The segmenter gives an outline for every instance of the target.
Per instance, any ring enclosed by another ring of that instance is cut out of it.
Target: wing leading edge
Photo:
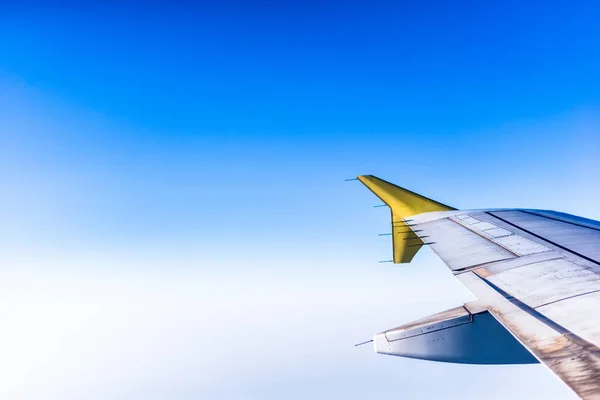
[[[425,242],[446,263],[453,273],[478,298],[474,302],[377,334],[373,340],[376,352],[428,360],[478,364],[508,364],[540,361],[550,369],[579,396],[586,399],[600,399],[600,319],[597,315],[600,305],[600,223],[552,211],[526,210],[457,210],[372,176],[358,176],[362,182],[392,209],[392,225],[402,224],[403,236],[394,229],[394,262],[409,262],[420,247],[406,247],[404,237],[415,237],[421,244]]]

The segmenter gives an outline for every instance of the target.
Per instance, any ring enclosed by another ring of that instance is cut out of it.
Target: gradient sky
[[[379,396],[419,399],[443,396],[460,399],[521,397],[573,398],[569,391],[541,365],[486,367],[442,364],[375,355],[369,346],[352,347],[377,332],[462,304],[472,298],[436,257],[424,248],[411,265],[378,264],[391,257],[389,240],[376,237],[388,227],[389,215],[366,188],[343,179],[372,173],[457,208],[516,207],[554,209],[599,220],[600,140],[600,6],[591,3],[517,2],[244,2],[225,1],[193,6],[123,4],[119,8],[0,6],[0,322],[0,397],[14,399],[281,399],[361,399]]]

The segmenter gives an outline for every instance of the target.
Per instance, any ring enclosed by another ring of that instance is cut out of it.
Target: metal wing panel
[[[600,399],[600,319],[597,314],[600,309],[600,222],[551,211],[527,210],[455,210],[437,203],[434,209],[413,210],[422,214],[401,216],[418,237],[427,236],[427,244],[449,267],[457,277],[479,300],[464,306],[472,316],[487,310],[522,344],[580,396],[587,399]],[[461,323],[448,331],[460,332],[469,328],[458,316],[456,320]],[[448,321],[433,324],[432,333],[436,334]],[[394,334],[407,335],[405,326],[394,330]],[[421,204],[422,198],[411,199],[403,204]],[[395,197],[402,199],[409,193],[402,189]]]
[[[567,299],[539,307],[537,310],[545,316],[559,324],[570,331],[596,346],[600,346],[600,319],[598,314],[600,310],[600,292],[596,291],[591,293],[580,295],[574,295]]]
[[[525,346],[580,396],[584,398],[600,398],[600,320],[597,316],[600,309],[600,262],[595,257],[600,251],[600,231],[594,228],[548,218],[518,210],[479,211],[448,214],[432,221],[425,219],[426,214],[412,217],[413,223],[435,243],[430,246],[454,272],[458,279],[478,297],[481,306],[487,309]],[[488,254],[500,251],[507,257],[495,259]],[[480,263],[479,254],[486,254],[491,261]],[[450,228],[453,223],[461,229]]]
[[[520,256],[529,255],[537,253],[545,252],[550,250],[549,248],[533,241],[518,235],[511,235],[492,239],[495,243],[499,245]]]
[[[534,308],[566,298],[596,291],[600,291],[600,276],[590,270],[563,259],[556,259],[530,264],[493,274],[486,277],[492,283],[529,306]]]
[[[540,243],[549,243],[571,253],[600,265],[600,230],[586,226],[576,225],[574,223],[552,219],[527,212],[519,210],[512,210],[510,211],[498,211],[490,212],[489,214],[500,220],[529,234],[536,237]]]
[[[547,210],[540,210],[522,209],[520,211],[534,215],[557,220],[564,222],[575,224],[580,226],[584,226],[590,228],[600,231],[600,221],[597,221],[573,215],[555,211]]]
[[[513,259],[509,260],[503,260],[498,262],[487,264],[485,265],[485,269],[489,275],[494,274],[523,266],[540,262],[558,259],[562,259],[562,256],[558,252],[552,251],[548,251],[550,252],[537,253],[525,256],[517,257]],[[477,268],[482,268],[480,267],[474,267]]]
[[[516,257],[512,253],[481,236],[475,234],[461,225],[452,220],[446,218],[417,225],[420,236],[428,236],[427,240],[431,243],[430,247],[453,271],[496,261],[509,259]]]
[[[539,313],[518,300],[489,285],[486,281],[471,271],[458,276],[459,280],[474,293],[479,300],[464,306],[468,307],[486,308],[539,360],[550,369],[565,383],[581,397],[585,399],[600,399],[600,350],[593,344]]]

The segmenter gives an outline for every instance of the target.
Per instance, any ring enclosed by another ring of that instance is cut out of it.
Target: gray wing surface
[[[600,222],[552,211],[516,209],[495,209],[491,210],[460,210],[428,212],[405,218],[406,224],[427,245],[445,262],[456,278],[476,296],[477,300],[456,308],[374,335],[375,352],[437,361],[478,364],[512,364],[542,362],[578,395],[586,399],[600,399]]]

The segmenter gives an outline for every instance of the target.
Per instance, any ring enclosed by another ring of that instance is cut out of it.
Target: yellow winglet
[[[422,241],[405,222],[404,219],[411,216],[427,212],[455,210],[454,208],[435,201],[371,175],[365,175],[356,177],[386,204],[391,208],[392,227],[393,249],[393,263],[409,263],[422,246]]]

